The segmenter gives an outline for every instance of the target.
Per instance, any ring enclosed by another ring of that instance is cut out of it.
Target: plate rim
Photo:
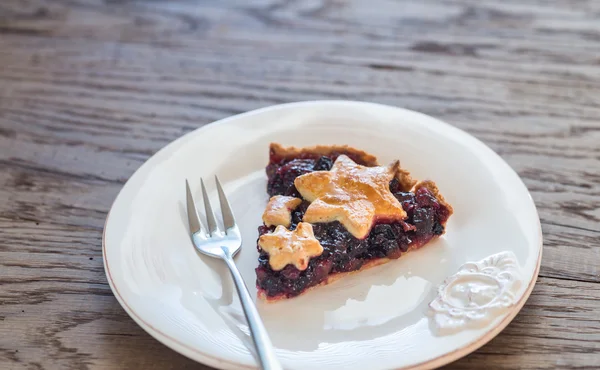
[[[535,269],[526,289],[517,303],[513,305],[507,315],[497,324],[491,328],[478,338],[454,350],[425,361],[402,367],[394,368],[394,370],[421,370],[439,367],[455,361],[477,350],[494,338],[507,327],[521,310],[531,294],[538,278],[543,252],[543,234],[538,211],[529,190],[518,174],[500,155],[479,139],[467,132],[440,119],[418,111],[386,104],[353,100],[310,100],[271,105],[229,116],[219,120],[208,123],[176,138],[162,147],[148,158],[132,173],[116,195],[110,207],[105,220],[102,236],[102,251],[103,263],[107,280],[114,296],[125,311],[145,332],[164,345],[178,353],[203,364],[219,368],[225,365],[232,369],[257,369],[257,367],[221,358],[202,351],[172,337],[161,331],[142,319],[127,303],[119,291],[112,277],[107,259],[106,238],[107,228],[112,209],[129,181],[137,172],[146,167],[151,159],[172,146],[176,145],[186,137],[199,131],[227,123],[232,120],[251,115],[259,114],[264,111],[276,109],[283,109],[297,106],[321,104],[343,104],[360,105],[390,108],[425,117],[447,126],[464,134],[483,148],[506,164],[509,170],[513,172],[528,194],[530,203],[533,207],[537,224],[539,245]]]

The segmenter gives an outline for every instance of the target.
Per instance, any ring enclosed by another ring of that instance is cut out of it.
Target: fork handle
[[[283,370],[277,359],[271,342],[253,301],[242,277],[235,263],[231,254],[227,248],[222,248],[224,252],[223,258],[230,270],[239,296],[244,313],[248,323],[256,352],[260,363],[260,367],[264,370]]]

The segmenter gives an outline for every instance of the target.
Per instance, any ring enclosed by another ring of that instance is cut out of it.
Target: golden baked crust
[[[277,195],[270,198],[262,217],[263,223],[267,226],[277,226],[282,225],[289,229],[291,222],[291,212],[302,203],[302,199],[288,196]]]
[[[279,271],[289,264],[293,265],[300,271],[306,270],[310,258],[318,256],[323,253],[323,248],[318,240],[315,238],[312,225],[305,222],[300,222],[295,229],[291,231],[280,225],[271,233],[264,234],[259,237],[258,245],[269,254],[269,263],[274,271]]]
[[[400,185],[400,190],[404,192],[406,192],[410,191],[417,182],[415,179],[413,179],[408,171],[399,167],[395,176],[398,181]]]
[[[378,165],[377,158],[374,156],[361,150],[356,149],[346,145],[338,145],[326,146],[320,145],[309,147],[298,148],[293,146],[285,147],[278,143],[270,143],[270,154],[273,156],[284,159],[292,159],[308,155],[314,155],[325,156],[334,153],[339,153],[358,158],[367,166],[373,166]]]
[[[368,235],[375,220],[381,218],[392,221],[403,221],[407,216],[400,203],[390,190],[389,184],[399,171],[399,161],[394,162],[388,166],[380,166],[368,167],[357,164],[345,155],[339,155],[330,171],[317,171],[305,174],[296,178],[294,183],[303,198],[311,202],[303,218],[303,222],[320,223],[338,221],[354,236],[359,239],[363,239]]]

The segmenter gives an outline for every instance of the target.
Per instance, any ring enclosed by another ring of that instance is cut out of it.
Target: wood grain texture
[[[205,368],[171,351],[142,331],[123,311],[108,288],[101,260],[101,234],[107,211],[124,182],[148,157],[172,140],[196,128],[229,115],[277,103],[317,99],[351,99],[385,103],[417,110],[440,118],[475,135],[499,153],[516,170],[530,189],[543,223],[544,253],[539,280],[526,306],[509,327],[482,349],[447,367],[453,369],[502,368],[506,369],[600,368],[600,48],[600,2],[592,0],[481,1],[477,0],[369,1],[233,1],[4,0],[0,2],[0,369],[166,369]]]

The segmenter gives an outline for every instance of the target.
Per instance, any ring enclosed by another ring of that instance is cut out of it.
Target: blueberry
[[[399,181],[395,178],[390,182],[389,187],[391,192],[394,193],[401,191],[400,189],[401,187]]]
[[[413,223],[416,228],[416,234],[421,235],[430,234],[432,231],[435,222],[434,217],[435,219],[435,213],[432,209],[428,208],[419,208],[414,212],[413,219]]]
[[[281,271],[281,275],[287,279],[291,279],[292,280],[298,279],[301,273],[301,271],[296,268],[292,265],[288,265],[282,270]]]
[[[414,193],[406,192],[396,192],[398,193],[394,193],[395,197],[400,201],[404,210],[407,214],[412,215],[412,213],[417,204],[416,202],[415,195]]]
[[[313,168],[314,171],[328,171],[332,168],[333,162],[331,158],[325,156],[321,156],[316,162]]]
[[[409,238],[409,236],[405,234],[399,239],[397,244],[402,252],[406,252],[408,250],[409,246],[412,242],[411,238]]]
[[[377,237],[382,237],[386,239],[391,240],[396,239],[396,235],[394,231],[393,226],[389,224],[379,224],[374,227],[372,231],[372,235],[374,235]]]
[[[416,201],[420,207],[430,207],[439,208],[440,206],[437,200],[433,195],[428,189],[423,187],[423,188],[418,189],[416,195]]]
[[[443,227],[440,223],[436,222],[433,228],[433,234],[438,235],[439,235],[443,234],[444,230],[444,225]]]
[[[268,254],[264,253],[261,253],[259,256],[258,260],[260,265],[265,266],[269,263],[269,258]]]
[[[400,248],[399,247],[397,242],[393,241],[389,240],[391,241],[387,241],[383,246],[383,249],[385,253],[386,257],[393,259],[399,258],[402,253]]]
[[[279,167],[269,178],[267,186],[267,191],[270,196],[277,195],[282,195],[293,192],[294,181],[296,177],[313,171],[314,160],[306,159],[295,159]]]
[[[397,199],[401,202],[407,201],[412,202],[414,202],[415,198],[415,197],[414,193],[408,192],[395,192],[394,194]]]
[[[327,276],[330,272],[333,266],[333,261],[330,259],[323,259],[315,264],[313,275],[314,275],[315,283],[317,283],[326,278]]]

